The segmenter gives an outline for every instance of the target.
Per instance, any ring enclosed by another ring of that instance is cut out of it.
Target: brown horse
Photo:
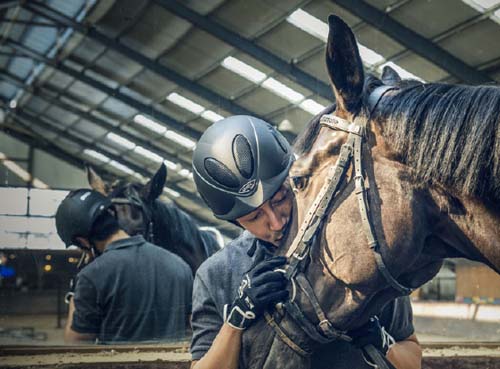
[[[365,79],[355,37],[347,25],[338,17],[330,16],[326,60],[327,67],[337,102],[316,117],[296,141],[295,148],[298,158],[289,172],[295,192],[294,220],[282,251],[287,253],[311,207],[349,137],[349,133],[322,125],[319,120],[323,114],[332,114],[334,119],[340,118],[345,124],[365,122],[366,128],[361,153],[367,206],[374,238],[378,241],[377,251],[389,274],[402,286],[416,288],[433,278],[439,270],[444,258],[461,257],[482,262],[500,273],[500,88],[493,86],[457,86],[435,83],[423,84],[416,81],[402,81],[392,69],[385,69],[381,80],[371,76]],[[339,333],[358,327],[379,311],[389,301],[402,294],[384,275],[376,259],[376,253],[369,245],[359,206],[354,168],[357,162],[348,167],[317,231],[316,240],[308,250],[304,273],[327,319]],[[298,353],[262,319],[245,333],[242,351],[242,366],[256,368],[307,368],[311,365],[310,357]],[[298,346],[313,351],[318,344],[304,332],[304,325],[292,318],[289,311],[273,313],[282,333]],[[297,287],[295,301],[309,322],[317,329],[319,320],[310,298]],[[381,89],[385,84],[394,88]]]
[[[158,199],[162,193],[165,185],[167,173],[166,167],[163,163],[153,177],[145,184],[116,181],[112,183],[107,183],[91,168],[87,167],[87,175],[90,186],[95,190],[111,198],[115,206],[120,227],[131,235],[142,235],[150,242],[168,250],[180,256],[191,268],[194,274],[203,261],[220,249],[216,235],[208,230],[199,229],[192,218],[172,203],[166,203]]]

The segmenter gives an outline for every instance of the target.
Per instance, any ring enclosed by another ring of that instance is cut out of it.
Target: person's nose
[[[285,225],[286,221],[285,217],[270,206],[267,207],[268,213],[269,227],[271,231],[276,232],[281,231]]]

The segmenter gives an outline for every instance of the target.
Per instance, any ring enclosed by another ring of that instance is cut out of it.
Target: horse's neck
[[[500,273],[500,229],[499,224],[500,218],[498,213],[490,209],[479,201],[468,197],[454,197],[437,188],[431,188],[430,193],[439,213],[437,216],[438,221],[433,226],[435,235],[450,248],[455,249],[466,258],[486,263]]]

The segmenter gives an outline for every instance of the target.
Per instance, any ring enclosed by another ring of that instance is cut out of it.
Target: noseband
[[[154,243],[153,216],[150,204],[147,204],[142,198],[138,192],[133,186],[129,185],[121,186],[114,189],[108,196],[111,200],[113,204],[120,205],[127,205],[139,208],[142,213],[144,221],[144,230],[145,230],[143,235],[146,240],[151,243]]]
[[[321,307],[311,284],[304,274],[307,258],[316,239],[328,209],[334,201],[344,177],[351,164],[352,159],[356,195],[362,222],[362,227],[368,242],[368,246],[373,252],[378,269],[388,284],[402,295],[409,295],[413,290],[402,285],[391,275],[382,258],[379,243],[374,232],[368,205],[362,157],[362,144],[366,136],[367,124],[370,118],[357,117],[351,122],[330,114],[321,116],[320,125],[335,130],[343,131],[348,133],[347,141],[342,145],[340,154],[334,166],[330,167],[324,183],[317,196],[307,212],[298,232],[286,254],[290,261],[286,270],[285,275],[295,290],[297,285],[309,301],[320,323],[314,324],[307,318],[295,301],[295,293],[292,299],[284,303],[284,308],[312,341],[322,344],[337,340],[352,341],[346,332],[335,328]],[[288,336],[270,314],[266,313],[266,320],[275,330],[278,336],[291,348],[301,356],[310,355],[310,351],[301,347]],[[372,113],[385,93],[394,88],[382,86],[374,90],[368,100]]]

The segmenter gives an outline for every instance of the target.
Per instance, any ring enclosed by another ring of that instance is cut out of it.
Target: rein
[[[285,309],[311,340],[323,344],[337,340],[352,341],[347,332],[336,329],[323,311],[310,283],[304,273],[306,266],[305,261],[316,239],[317,234],[323,223],[327,210],[333,202],[352,160],[356,194],[364,232],[367,238],[369,248],[373,251],[378,269],[387,282],[402,295],[409,295],[413,290],[402,285],[391,275],[380,254],[380,247],[373,229],[373,225],[370,218],[362,159],[362,143],[366,136],[366,126],[370,118],[364,119],[357,117],[351,122],[328,113],[320,118],[320,125],[335,130],[341,130],[349,134],[346,142],[342,145],[340,154],[334,166],[330,167],[324,183],[317,196],[307,212],[298,232],[286,254],[290,261],[285,273],[286,278],[290,281],[295,291],[297,285],[310,302],[318,319],[319,324],[313,324],[305,315],[295,301],[295,292],[290,300],[283,304]],[[293,350],[303,357],[311,354],[310,350],[301,347],[288,337],[270,315],[266,313],[265,318],[269,325],[275,329],[278,336]],[[395,88],[380,86],[373,91],[368,100],[371,114],[385,93]],[[371,354],[368,350],[367,354],[382,368],[386,367],[376,356],[378,352]]]

